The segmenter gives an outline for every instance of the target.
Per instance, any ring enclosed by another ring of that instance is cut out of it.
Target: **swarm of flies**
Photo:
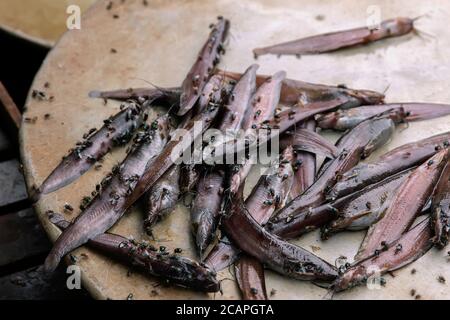
[[[218,64],[223,54],[230,26],[228,19],[219,16],[188,74],[179,87],[167,88],[154,87],[90,92],[93,98],[122,100],[121,112],[105,120],[101,129],[91,129],[31,195],[34,201],[71,183],[93,167],[112,149],[127,145],[127,155],[94,189],[78,218],[68,222],[58,213],[50,212],[49,220],[62,230],[45,262],[46,271],[53,271],[64,256],[82,245],[86,245],[168,283],[204,292],[218,292],[221,286],[215,273],[234,265],[236,279],[244,299],[267,299],[264,273],[265,267],[285,276],[327,286],[333,293],[366,283],[375,265],[382,274],[404,267],[418,259],[434,246],[441,249],[448,243],[450,228],[450,131],[397,147],[371,162],[360,162],[389,141],[397,127],[404,123],[450,115],[450,105],[426,103],[385,103],[383,94],[372,91],[309,83],[288,78],[284,70],[268,76],[259,74],[256,63],[239,73],[220,70]],[[184,256],[179,248],[154,247],[147,241],[138,241],[109,233],[109,229],[139,200],[144,202],[143,228],[151,235],[154,226],[172,212],[175,206],[187,194],[194,195],[190,204],[192,237],[197,248],[198,262]],[[323,53],[403,35],[413,31],[415,19],[398,18],[382,22],[378,29],[370,30],[366,27],[320,35],[254,50],[254,54],[298,55]],[[319,228],[323,241],[338,232],[349,230],[368,230],[353,263],[339,269],[311,252],[287,241]],[[242,195],[246,179],[255,162],[253,151],[274,140],[279,139],[277,155],[246,198]],[[318,128],[344,131],[341,137],[334,145],[317,133]],[[191,151],[200,138],[200,163],[182,161],[184,154]],[[149,110],[156,105],[168,107],[154,119],[150,119]],[[202,135],[210,127],[224,134],[205,139]],[[230,164],[222,159],[231,156],[241,160]],[[188,144],[178,133],[180,128],[190,139]],[[326,159],[318,168],[316,154]],[[243,132],[242,143],[232,133]]]

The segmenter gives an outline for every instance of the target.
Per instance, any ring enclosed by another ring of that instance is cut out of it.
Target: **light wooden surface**
[[[101,126],[102,120],[118,111],[119,104],[111,101],[105,106],[102,101],[88,98],[87,93],[94,89],[111,89],[146,86],[143,79],[161,86],[178,86],[188,71],[208,33],[208,26],[219,14],[231,19],[231,36],[220,68],[240,72],[254,61],[251,51],[254,47],[340,29],[365,25],[368,5],[379,5],[382,19],[398,16],[414,17],[426,13],[430,16],[419,20],[416,27],[436,37],[424,39],[413,34],[368,46],[320,56],[288,57],[263,56],[259,58],[260,72],[266,74],[286,69],[289,78],[329,84],[345,84],[351,87],[385,91],[389,102],[410,101],[450,102],[450,68],[448,50],[450,46],[450,31],[447,27],[450,5],[442,1],[377,1],[373,0],[315,1],[278,0],[274,1],[181,1],[153,0],[146,8],[140,0],[128,0],[123,4],[116,0],[112,11],[105,10],[107,1],[100,1],[84,14],[81,31],[68,31],[49,55],[35,79],[32,89],[43,90],[45,81],[51,83],[47,93],[55,97],[53,102],[28,99],[26,117],[39,117],[35,123],[23,123],[20,137],[22,157],[28,186],[39,185],[88,128]],[[239,297],[235,282],[226,280],[222,282],[224,294],[204,295],[171,287],[155,286],[156,280],[134,273],[127,277],[127,267],[84,248],[75,251],[79,263],[83,272],[83,284],[98,299],[125,299],[131,292],[136,299],[189,299],[198,298],[235,299]],[[377,291],[361,287],[332,297],[336,299],[412,299],[409,292],[414,288],[422,299],[450,298],[449,285],[438,283],[437,276],[443,276],[450,281],[450,270],[445,250],[433,250],[411,266],[386,276],[387,285]],[[91,170],[73,184],[43,198],[36,207],[40,219],[53,241],[60,233],[48,221],[43,212],[49,209],[60,211],[66,202],[77,208],[83,196],[89,194],[110,168],[124,157],[124,149],[119,149],[106,157],[101,171]],[[295,242],[310,250],[314,246],[316,254],[333,263],[341,254],[351,261],[364,234],[360,232],[340,234],[325,242],[320,241],[316,231]],[[180,204],[170,217],[156,227],[156,238],[168,248],[181,247],[186,254],[195,257],[189,226],[189,211]],[[285,278],[267,271],[267,291],[277,290],[272,299],[318,299],[329,298],[327,291],[308,283]],[[391,142],[370,159],[401,144],[450,130],[450,117],[410,124],[407,129],[397,131]],[[148,240],[142,226],[142,212],[135,207],[111,230],[122,235]],[[246,190],[256,181],[257,173],[253,172]],[[222,278],[233,278],[227,270],[218,275]],[[48,121],[42,117],[47,113],[52,115]],[[326,134],[333,140],[337,135]],[[109,53],[114,47],[118,53]],[[68,219],[78,214],[76,210]],[[411,275],[411,268],[418,270]]]
[[[83,12],[96,0],[2,0],[0,3],[0,27],[18,36],[48,47],[52,47],[59,38],[67,29],[66,24],[66,20],[69,16],[66,12],[68,5],[78,5]]]

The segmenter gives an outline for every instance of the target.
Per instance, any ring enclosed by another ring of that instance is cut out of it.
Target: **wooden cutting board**
[[[67,30],[66,21],[69,16],[66,10],[69,5],[78,5],[83,13],[95,0],[2,0],[0,3],[0,28],[9,31],[17,36],[48,47],[52,47],[62,34]]]
[[[417,27],[434,37],[420,37],[413,34],[364,47],[319,56],[287,57],[264,56],[259,58],[260,72],[266,74],[286,69],[289,78],[328,84],[345,84],[351,87],[386,91],[387,102],[408,101],[450,102],[450,68],[448,50],[450,46],[450,31],[447,27],[450,5],[441,1],[334,1],[279,0],[275,1],[181,1],[153,0],[145,7],[142,0],[114,0],[113,10],[105,10],[109,1],[99,1],[84,14],[81,30],[67,32],[48,56],[34,82],[31,89],[43,90],[54,97],[53,102],[37,101],[29,97],[25,117],[37,117],[36,123],[24,123],[20,134],[22,158],[28,185],[39,185],[59,162],[61,158],[89,128],[102,126],[102,120],[119,111],[119,104],[110,100],[106,106],[101,100],[87,98],[92,89],[111,89],[146,86],[145,80],[161,86],[175,86],[181,83],[209,32],[208,26],[219,14],[231,19],[231,35],[221,67],[227,70],[242,71],[254,61],[251,51],[254,47],[340,29],[365,25],[368,7],[375,4],[379,7],[382,19],[403,15],[413,17],[423,14],[429,15],[417,22]],[[157,286],[157,280],[137,273],[127,274],[127,267],[83,247],[73,252],[82,271],[83,285],[97,298],[125,299],[131,292],[136,299],[236,299],[240,297],[234,281],[222,281],[223,294],[207,295],[171,287]],[[410,293],[413,288],[422,299],[450,298],[449,285],[437,282],[438,275],[450,279],[450,270],[446,250],[438,251],[433,249],[413,265],[385,277],[387,284],[379,289],[357,288],[332,297],[336,299],[412,299]],[[53,242],[60,232],[49,223],[44,213],[48,210],[61,211],[66,202],[77,208],[83,196],[89,194],[110,168],[124,157],[124,147],[107,155],[100,171],[92,170],[67,187],[45,197],[35,206],[40,219]],[[325,242],[321,242],[316,231],[295,242],[332,263],[342,254],[352,260],[363,237],[363,232],[342,233]],[[181,247],[187,255],[196,258],[189,227],[189,211],[180,204],[170,216],[156,227],[157,241],[170,248]],[[330,297],[325,290],[309,283],[288,279],[267,271],[267,287],[272,299],[321,299]],[[372,159],[396,146],[450,130],[450,117],[410,124],[408,128],[398,129],[390,143],[373,155]],[[111,231],[126,236],[149,240],[143,231],[141,209],[137,207],[123,217]],[[247,193],[258,176],[254,170],[246,187]],[[219,273],[220,278],[232,279],[233,275],[226,271]],[[76,210],[66,219],[72,219],[80,212]],[[334,134],[327,134],[332,140],[338,137]],[[46,81],[51,85],[48,89],[43,88]],[[43,119],[48,112],[50,119]],[[110,53],[113,47],[118,53]]]

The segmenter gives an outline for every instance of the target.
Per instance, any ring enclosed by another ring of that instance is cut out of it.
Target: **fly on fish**
[[[134,88],[90,92],[90,98],[122,100],[122,106],[112,115],[88,131],[30,195],[36,201],[44,201],[50,192],[62,197],[61,188],[75,188],[72,183],[93,168],[100,168],[98,162],[115,148],[127,148],[126,156],[110,170],[100,183],[92,184],[92,193],[80,195],[81,213],[67,203],[62,214],[50,210],[48,219],[62,231],[45,262],[46,271],[53,271],[64,256],[85,245],[168,284],[203,292],[219,292],[224,278],[221,271],[233,265],[242,298],[249,300],[267,300],[276,293],[275,288],[267,295],[266,268],[281,276],[325,286],[336,293],[367,282],[372,275],[371,266],[377,266],[382,274],[400,269],[425,255],[433,247],[444,248],[450,236],[449,184],[450,168],[450,132],[444,132],[393,148],[389,145],[396,130],[410,130],[404,123],[449,116],[450,106],[444,103],[386,102],[384,94],[369,89],[351,89],[341,85],[320,84],[289,78],[286,71],[273,68],[271,76],[256,73],[268,66],[252,64],[234,72],[219,64],[227,45],[235,45],[236,38],[228,42],[231,21],[221,16],[212,25],[201,48],[190,46],[183,49],[197,56],[183,80],[168,87]],[[329,52],[407,34],[413,31],[416,19],[396,18],[381,22],[380,28],[372,30],[365,27],[319,35],[254,50],[254,54],[299,55]],[[353,263],[338,268],[317,253],[317,246],[307,247],[287,242],[319,228],[324,241],[334,233],[368,229]],[[161,244],[161,229],[183,214],[179,209],[183,204],[188,208],[189,229],[175,229],[191,237],[196,249],[186,253],[187,244],[172,243],[171,234],[166,234],[168,244]],[[131,207],[139,208],[138,201],[144,201],[145,213],[135,239],[110,232]],[[342,134],[336,143],[330,141],[320,130],[333,130]],[[262,165],[266,165],[255,186],[249,177]],[[262,163],[260,150],[270,150],[270,163]],[[377,157],[371,155],[383,145],[392,150]],[[180,63],[180,71],[189,69]],[[69,213],[77,217],[68,221]],[[237,138],[241,132],[244,143]],[[319,168],[319,158],[325,159]]]

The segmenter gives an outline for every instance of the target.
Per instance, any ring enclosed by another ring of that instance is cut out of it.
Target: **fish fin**
[[[53,212],[49,212],[48,214],[48,218],[51,223],[59,227],[59,226],[62,222],[66,222],[66,221],[63,215],[59,213]]]
[[[375,224],[370,227],[369,228],[359,248],[358,249],[357,253],[354,258],[355,261],[360,261],[363,256],[363,255],[365,252],[366,246],[371,237],[372,234],[375,228],[373,227],[377,224]]]

